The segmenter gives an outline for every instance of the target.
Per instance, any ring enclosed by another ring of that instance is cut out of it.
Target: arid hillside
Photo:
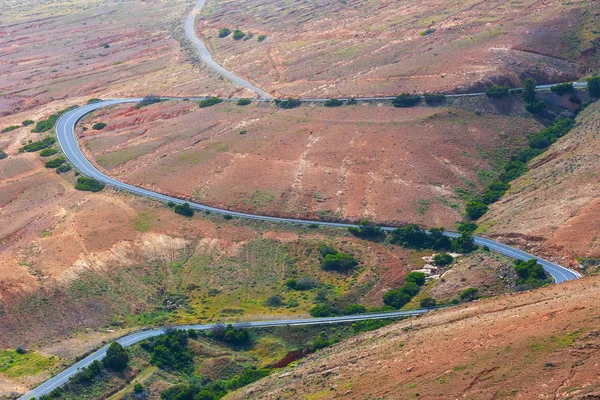
[[[583,266],[598,266],[600,255],[600,179],[599,175],[600,151],[600,103],[596,102],[587,108],[578,118],[579,125],[568,134],[557,142],[543,155],[532,161],[530,172],[513,182],[511,189],[503,199],[491,207],[490,211],[482,221],[483,230],[504,241],[525,244],[529,243],[534,248],[542,248],[556,255],[584,261]]]
[[[435,0],[351,0],[345,1],[209,0],[198,24],[198,32],[211,47],[214,57],[226,67],[279,95],[314,97],[327,96],[390,95],[413,91],[463,91],[475,88],[480,89],[491,82],[504,82],[518,85],[527,76],[533,76],[541,82],[553,82],[577,79],[584,70],[598,66],[598,48],[600,6],[597,2],[584,0],[568,1],[550,1],[530,0],[515,2],[464,0],[450,2]],[[233,33],[223,38],[218,37],[221,28],[229,28]],[[234,30],[240,30],[244,37],[234,40]]]
[[[460,193],[477,190],[496,176],[496,169],[513,149],[523,145],[528,134],[540,128],[538,122],[523,112],[521,103],[501,102],[502,108],[485,99],[467,99],[439,107],[394,108],[387,104],[365,104],[335,108],[307,105],[290,110],[281,110],[271,104],[253,104],[243,107],[228,102],[199,110],[197,103],[165,103],[137,109],[132,104],[100,111],[83,119],[77,131],[86,150],[108,174],[139,185],[215,206],[255,213],[322,219],[371,220],[390,223],[414,223],[451,228],[461,217],[464,201]],[[107,126],[99,132],[91,128],[95,122],[107,122]],[[515,111],[508,115],[500,111]]]
[[[448,399],[499,399],[504,398],[527,399],[597,399],[600,395],[598,364],[600,360],[600,333],[597,322],[600,303],[600,279],[593,277],[523,293],[483,300],[402,322],[350,339],[316,354],[231,395],[232,399]]]
[[[208,72],[184,39],[182,20],[194,3],[188,0],[158,1],[130,1],[80,0],[62,2],[36,0],[32,1],[3,1],[0,7],[2,26],[0,30],[0,116],[39,106],[52,101],[80,97],[141,97],[151,94],[180,96],[209,94],[230,95],[236,91],[234,86]]]

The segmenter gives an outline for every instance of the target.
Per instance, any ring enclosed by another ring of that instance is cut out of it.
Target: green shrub
[[[60,165],[56,170],[56,173],[59,174],[68,172],[72,170],[72,169],[71,165],[67,164],[62,164],[64,165]]]
[[[283,300],[281,296],[275,295],[271,295],[266,301],[266,305],[270,307],[279,307],[283,304]]]
[[[92,127],[92,129],[96,130],[100,130],[104,129],[107,125],[106,123],[100,122],[96,122]]]
[[[554,125],[543,130],[530,136],[529,141],[529,147],[536,149],[544,149],[548,147],[555,142],[561,137],[567,134],[575,125],[575,120],[570,118],[566,118],[558,121]]]
[[[466,205],[466,211],[467,215],[473,220],[476,220],[485,214],[488,210],[488,206],[485,204],[481,202],[476,200],[471,200],[473,201],[469,201]]]
[[[56,168],[60,166],[66,162],[66,159],[61,157],[50,160],[45,163],[45,167],[48,168]]]
[[[129,356],[124,348],[117,342],[113,342],[106,351],[106,355],[103,361],[104,366],[108,369],[117,370],[123,370],[127,365],[129,361]]]
[[[14,126],[9,126],[1,130],[0,133],[7,133],[15,130],[20,128],[22,126],[18,125],[12,125]]]
[[[145,96],[141,101],[137,103],[135,108],[137,109],[154,104],[162,102],[162,101],[159,97],[153,96]]]
[[[23,147],[24,151],[29,152],[33,152],[41,150],[47,148],[51,147],[56,141],[57,140],[53,137],[49,136],[40,141],[33,142],[28,144]]]
[[[105,185],[102,183],[92,178],[84,177],[79,177],[75,186],[75,189],[79,190],[84,191],[98,192],[104,189]]]
[[[22,126],[27,127],[25,126],[29,126],[35,123],[34,122],[33,120],[25,120],[22,122]]]
[[[597,98],[600,97],[600,76],[593,76],[588,79],[587,86],[588,93],[593,97]]]
[[[223,217],[225,220],[229,220],[233,219],[233,216],[228,214],[224,214],[226,215],[223,215]]]
[[[192,373],[194,369],[193,357],[193,353],[188,347],[188,332],[184,330],[174,330],[154,338],[142,343],[142,348],[150,353],[150,363],[162,369],[178,371],[188,374]]]
[[[252,101],[250,99],[246,98],[241,98],[235,103],[239,106],[245,106],[251,104]]]
[[[104,100],[97,98],[92,98],[87,101],[88,106],[90,104],[92,104],[101,102]]]
[[[224,38],[231,34],[231,30],[228,28],[222,28],[219,30],[218,37],[220,38]]]
[[[199,102],[199,106],[200,108],[204,108],[212,106],[220,103],[224,101],[223,100],[217,97],[209,97],[209,98],[202,100]]]
[[[300,100],[291,98],[289,98],[285,100],[278,100],[280,99],[275,100],[275,104],[281,108],[286,109],[291,109],[300,106],[301,102]]]
[[[260,42],[264,41],[267,37],[267,35],[262,34],[258,36],[257,41]]]
[[[563,94],[571,93],[575,91],[574,87],[572,83],[564,83],[556,85],[555,85],[551,87],[551,91],[555,93],[560,96],[565,95]]]
[[[240,30],[235,30],[232,37],[233,37],[234,40],[239,40],[243,38],[246,34]]]
[[[367,311],[365,306],[360,304],[353,304],[346,308],[344,312],[345,315],[353,315],[362,314],[366,312]]]
[[[406,293],[402,291],[397,289],[392,289],[394,290],[390,290],[383,295],[383,302],[387,305],[393,307],[397,309],[401,308],[405,305],[410,302],[411,296]]]
[[[437,31],[433,28],[429,28],[424,31],[420,32],[421,37],[422,36],[426,36],[431,34]]]
[[[235,327],[230,324],[226,326],[222,325],[218,325],[214,326],[211,330],[211,337],[215,339],[231,343],[237,344],[241,344],[249,342],[250,338],[249,332],[245,329],[240,327]]]
[[[392,106],[402,108],[411,107],[415,105],[421,101],[421,97],[416,95],[412,95],[408,93],[403,93],[398,96],[392,100]]]
[[[518,278],[516,283],[526,288],[533,288],[543,286],[549,282],[548,276],[541,265],[537,261],[535,258],[527,261],[517,260],[514,263],[516,273],[517,271]]]
[[[71,106],[63,110],[62,110],[56,114],[52,114],[51,116],[44,120],[39,121],[31,132],[36,133],[40,133],[45,132],[51,130],[54,126],[59,117],[68,112],[72,110],[77,108],[77,106]]]
[[[51,156],[57,153],[58,151],[57,149],[51,148],[45,148],[40,152],[40,156],[45,157]]]
[[[344,102],[338,99],[329,99],[323,103],[325,107],[338,107],[343,105],[344,103]]]
[[[349,227],[348,230],[350,233],[358,237],[366,239],[374,239],[383,237],[385,234],[383,230],[378,226],[372,223],[368,220],[362,220],[357,227]]]
[[[537,84],[535,80],[532,78],[528,78],[524,80],[523,84],[522,95],[524,100],[529,103],[536,103],[536,88]]]
[[[510,88],[506,86],[493,86],[489,88],[488,88],[485,93],[490,98],[499,98],[508,95]]]
[[[426,104],[431,105],[439,104],[445,101],[446,97],[444,94],[436,93],[427,93],[424,95]]]
[[[321,265],[322,269],[328,271],[346,272],[352,269],[358,265],[358,261],[353,257],[349,255],[342,253],[337,253],[335,254],[328,254],[323,257]]]
[[[4,152],[5,151],[0,150],[0,160],[5,159],[9,156]]]
[[[309,312],[313,317],[329,317],[336,316],[337,314],[336,310],[331,305],[327,304],[318,304],[313,307]]]
[[[470,221],[466,221],[458,224],[457,231],[462,234],[471,234],[477,230],[478,226],[474,223]]]
[[[582,100],[579,97],[577,93],[573,93],[573,94],[569,96],[569,100],[571,103],[580,105],[582,104]]]
[[[454,262],[454,258],[449,254],[445,253],[435,254],[433,261],[435,265],[440,266],[446,266],[453,263]]]
[[[193,217],[193,216],[195,212],[190,206],[190,204],[186,202],[186,203],[182,204],[178,204],[173,207],[174,212],[180,215],[188,217]]]
[[[424,273],[420,272],[413,271],[408,274],[406,278],[406,282],[409,283],[409,282],[417,284],[418,286],[422,286],[424,285],[426,280],[426,276]]]
[[[541,100],[540,101],[536,101],[528,102],[525,107],[527,111],[533,114],[538,114],[542,112],[546,109],[547,105],[545,101]]]
[[[436,300],[430,297],[426,297],[426,298],[421,299],[420,303],[420,307],[425,308],[431,308],[436,306],[437,304]]]
[[[285,283],[286,286],[293,290],[303,291],[310,290],[314,288],[316,284],[314,280],[310,277],[307,276],[300,279],[288,279]]]
[[[135,383],[133,391],[138,394],[143,393],[144,391],[144,389],[142,385],[138,382],[136,383]]]
[[[346,101],[346,105],[354,105],[358,104],[357,100],[354,98],[350,98]]]
[[[475,300],[478,296],[478,289],[476,288],[469,288],[467,289],[466,289],[460,293],[460,299],[467,302]]]

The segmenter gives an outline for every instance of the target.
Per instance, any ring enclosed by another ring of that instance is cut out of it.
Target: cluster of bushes
[[[242,327],[237,327],[232,325],[216,324],[210,331],[210,337],[214,339],[229,343],[236,344],[244,344],[249,342],[250,338],[249,331]]]
[[[391,243],[405,247],[417,249],[431,249],[439,251],[448,251],[450,250],[461,253],[469,253],[475,250],[477,247],[474,242],[473,233],[478,226],[464,223],[459,226],[460,237],[450,238],[444,234],[444,228],[433,228],[428,231],[422,230],[417,224],[412,224],[396,229],[391,232],[390,239]]]
[[[276,105],[283,109],[291,109],[300,106],[301,102],[300,100],[291,98],[289,98],[284,100],[276,99],[275,102]]]
[[[79,190],[84,191],[98,192],[104,189],[105,185],[102,183],[92,178],[84,177],[79,177],[75,186],[75,189]]]
[[[489,98],[500,98],[505,96],[509,94],[510,88],[506,86],[493,86],[489,88],[488,88],[485,93]]]
[[[150,362],[158,367],[162,369],[182,372],[188,374],[192,373],[194,369],[193,358],[193,353],[188,347],[188,332],[183,330],[171,330],[165,334],[150,339],[141,343],[141,347],[150,353]]]
[[[162,102],[162,101],[159,97],[155,96],[145,96],[141,101],[137,103],[135,108],[137,109],[154,104]]]
[[[421,96],[416,95],[412,95],[408,93],[403,93],[398,96],[392,100],[392,105],[395,107],[402,108],[411,107],[415,105],[421,101]]]
[[[100,130],[104,129],[107,125],[106,123],[100,122],[96,122],[92,127],[92,129],[96,130]]]
[[[191,207],[189,203],[178,204],[172,203],[174,202],[169,202],[167,205],[171,208],[173,208],[174,212],[180,215],[188,217],[193,217],[195,213],[195,212]]]
[[[51,147],[56,141],[56,139],[55,138],[51,136],[47,136],[47,137],[40,141],[33,142],[29,143],[19,150],[19,152],[34,152]]]
[[[412,272],[407,275],[406,282],[401,288],[390,290],[384,294],[383,301],[385,305],[398,309],[409,303],[413,297],[419,293],[421,287],[425,282],[425,274],[418,272]]]
[[[235,103],[239,106],[245,106],[251,104],[252,101],[250,99],[246,98],[241,98]]]
[[[233,36],[232,36],[234,40],[239,40],[243,38],[247,35],[239,29],[237,29],[233,32]]]
[[[292,290],[303,291],[311,290],[316,286],[316,282],[310,277],[307,276],[302,278],[298,279],[293,278],[286,280],[285,284],[288,288]]]
[[[467,288],[460,293],[460,300],[465,302],[469,302],[474,300],[478,298],[478,289],[476,288]]]
[[[224,101],[223,100],[217,97],[215,97],[213,96],[200,101],[199,103],[199,107],[202,108],[204,108],[212,106],[220,103]]]
[[[51,116],[44,120],[38,122],[35,127],[32,131],[34,133],[40,133],[45,132],[51,130],[54,126],[59,117],[68,112],[74,109],[78,108],[78,106],[71,106],[63,110],[62,110],[56,114],[52,114]]]
[[[532,259],[528,261],[516,260],[514,263],[515,268],[518,278],[516,283],[520,289],[527,289],[539,287],[549,283],[549,278],[542,266],[538,263],[536,259]]]
[[[222,28],[219,30],[218,37],[220,38],[224,38],[230,35],[231,34],[231,30],[228,28]]]
[[[118,370],[122,370],[126,368],[128,364],[129,360],[129,356],[125,349],[117,342],[113,342],[106,351],[106,355],[103,361],[104,366],[109,369]]]
[[[431,105],[439,104],[443,102],[446,98],[446,96],[442,94],[438,93],[425,93],[424,95],[426,104]]]
[[[14,126],[9,126],[1,130],[0,133],[7,133],[15,130],[20,128],[22,126],[18,125],[12,125]]]
[[[335,249],[326,245],[322,245],[319,249],[322,256],[321,263],[321,268],[326,271],[348,272],[358,265],[358,261],[352,256],[339,252]]]
[[[381,238],[385,236],[385,234],[382,228],[372,223],[368,220],[364,220],[358,223],[358,227],[349,227],[348,230],[350,233],[360,238],[367,239],[376,239]]]
[[[575,91],[574,87],[572,83],[564,83],[556,85],[555,85],[551,87],[551,91],[560,96],[570,93],[574,93]]]

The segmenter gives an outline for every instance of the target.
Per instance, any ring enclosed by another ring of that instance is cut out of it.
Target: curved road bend
[[[193,43],[197,50],[202,61],[206,63],[209,68],[225,78],[240,86],[254,91],[260,99],[273,99],[273,97],[268,93],[242,78],[225,69],[213,59],[204,42],[197,37],[195,27],[195,20],[197,15],[201,10],[204,5],[206,0],[198,0],[195,6],[191,12],[187,17],[185,21],[184,28],[186,37]]]
[[[75,126],[78,120],[88,113],[97,109],[112,105],[137,102],[142,99],[123,99],[109,100],[84,106],[73,110],[63,115],[57,122],[56,130],[59,143],[70,162],[85,175],[115,188],[120,189],[143,196],[165,202],[172,202],[178,204],[183,204],[187,201],[158,193],[122,182],[108,176],[97,169],[83,154],[78,144],[75,134]],[[307,220],[248,214],[212,207],[198,203],[188,202],[194,210],[208,211],[220,214],[249,219],[280,223],[307,224],[315,224],[323,226],[346,228],[354,225],[350,224]],[[522,251],[486,238],[476,237],[475,242],[479,245],[486,246],[492,250],[516,259],[525,260],[537,258],[527,253]],[[559,283],[581,277],[579,273],[542,259],[537,260],[552,277]],[[447,236],[456,237],[457,233],[447,232]],[[383,227],[388,231],[395,229],[394,227]]]
[[[326,324],[331,324],[360,321],[370,319],[384,319],[413,316],[425,313],[432,310],[424,309],[419,310],[407,311],[401,311],[386,313],[377,313],[347,316],[319,318],[276,320],[250,322],[238,324],[232,324],[246,327],[259,328],[278,326],[292,326]],[[19,400],[28,400],[49,393],[56,388],[64,384],[82,368],[89,366],[93,361],[102,359],[105,355],[109,345],[107,345],[100,349],[53,377],[34,389],[19,398]],[[115,340],[124,347],[128,347],[148,338],[160,335],[166,333],[167,327],[137,332]],[[205,324],[203,325],[189,325],[173,326],[173,328],[182,329],[191,329],[203,331],[209,330],[216,324]]]

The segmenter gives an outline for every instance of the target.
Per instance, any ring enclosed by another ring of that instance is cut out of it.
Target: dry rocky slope
[[[427,399],[496,399],[505,398],[528,399],[596,399],[600,397],[600,333],[598,326],[600,299],[600,278],[593,277],[528,292],[483,300],[398,323],[345,341],[311,356],[294,367],[290,367],[233,394],[230,399]]]
[[[546,153],[532,161],[529,172],[513,182],[511,189],[503,199],[491,207],[490,211],[482,220],[483,229],[502,242],[528,243],[533,244],[533,251],[544,249],[554,255],[576,259],[584,259],[583,265],[598,266],[600,255],[600,179],[598,166],[600,162],[600,103],[596,102],[587,108],[578,118],[579,125],[553,145]]]
[[[597,30],[600,6],[597,2],[584,0],[568,1],[551,1],[529,0],[514,2],[463,0],[450,2],[435,0],[350,0],[346,1],[208,0],[198,23],[198,32],[210,48],[215,59],[228,69],[252,81],[273,94],[311,97],[365,95],[395,95],[404,91],[451,91],[482,87],[491,82],[507,82],[518,85],[525,76],[534,76],[540,81],[555,82],[576,79],[583,71],[597,64],[598,58],[596,51],[600,34]],[[248,35],[242,39],[218,38],[219,28],[240,29]],[[267,35],[263,42],[256,41],[260,35]]]

